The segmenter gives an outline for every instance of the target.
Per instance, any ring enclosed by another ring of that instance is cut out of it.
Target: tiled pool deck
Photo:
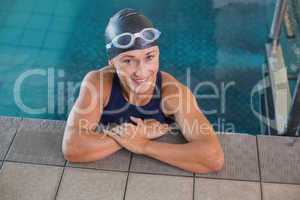
[[[300,138],[295,139],[283,137],[267,136],[255,136],[243,134],[218,134],[225,151],[225,166],[223,170],[217,173],[209,174],[195,174],[181,170],[144,156],[135,155],[125,150],[120,151],[106,159],[84,164],[66,162],[61,152],[61,143],[64,129],[65,121],[30,119],[26,118],[0,117],[0,200],[7,200],[20,199],[24,200],[57,199],[72,200],[77,199],[132,200],[136,199],[191,200],[257,200],[261,199],[268,200],[300,200]],[[173,135],[169,134],[159,139],[163,141],[174,143],[181,143],[185,140],[179,135]]]

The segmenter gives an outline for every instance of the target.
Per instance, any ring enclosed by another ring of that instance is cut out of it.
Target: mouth
[[[146,81],[150,78],[145,78],[143,79],[132,79],[132,80],[135,84],[139,85],[143,83],[148,82]]]

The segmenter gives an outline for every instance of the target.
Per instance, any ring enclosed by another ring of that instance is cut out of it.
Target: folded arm
[[[171,144],[154,141],[149,141],[145,148],[144,154],[159,160],[186,170],[198,173],[205,173],[222,169],[224,162],[224,154],[218,139],[211,125],[199,108],[195,98],[189,89],[179,83],[175,85],[177,88],[172,93],[176,93],[177,97],[170,98],[164,103],[168,110],[173,109],[176,122],[179,126],[182,133],[188,142],[184,144]]]
[[[87,74],[82,82],[79,96],[74,105],[68,117],[64,134],[62,145],[62,151],[65,159],[72,162],[87,162],[102,159],[108,156],[122,148],[119,144],[105,134],[97,132],[96,128],[102,114],[105,96],[104,87],[100,88],[100,84],[104,85],[100,80],[101,73],[100,75],[98,71],[92,71]],[[104,91],[100,94],[101,89]]]

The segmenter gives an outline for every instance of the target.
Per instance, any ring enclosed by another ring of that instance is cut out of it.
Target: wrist
[[[152,147],[153,141],[149,140],[143,145],[143,150],[141,154],[144,155],[149,155],[149,151],[150,152]]]

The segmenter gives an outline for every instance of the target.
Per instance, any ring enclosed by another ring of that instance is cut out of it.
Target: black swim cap
[[[110,43],[114,37],[125,32],[134,33],[140,32],[142,29],[147,28],[153,28],[153,26],[151,22],[148,18],[141,14],[137,11],[133,9],[127,8],[126,8],[119,11],[111,17],[107,25],[105,32],[105,40],[106,44]],[[107,50],[109,57],[110,60],[121,53],[132,50],[148,48],[157,45],[157,41],[153,41],[153,42],[147,44],[144,40],[140,38],[136,38],[134,45],[130,47],[125,49],[117,48],[112,45],[112,47],[108,49]]]

